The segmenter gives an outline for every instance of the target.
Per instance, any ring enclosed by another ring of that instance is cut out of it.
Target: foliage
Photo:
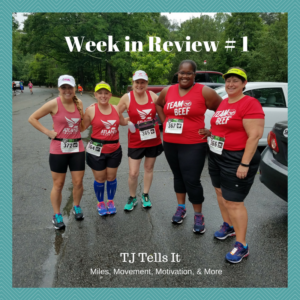
[[[185,59],[192,59],[198,64],[198,70],[205,69],[226,72],[229,67],[240,66],[246,70],[251,81],[287,81],[287,13],[217,13],[213,18],[205,15],[185,21],[180,25],[157,13],[31,13],[25,21],[23,31],[18,30],[18,23],[13,16],[12,20],[13,38],[13,80],[24,80],[26,84],[30,79],[34,84],[55,85],[60,74],[70,74],[87,90],[92,90],[96,83],[102,80],[106,81],[111,85],[114,95],[120,95],[125,92],[132,76],[132,72],[138,69],[143,69],[149,74],[150,84],[165,84],[171,80],[180,62]],[[216,52],[211,51],[207,52],[203,46],[200,52],[186,52],[185,48],[180,52],[174,48],[172,52],[148,52],[148,35],[160,37],[164,41],[178,41],[183,44],[189,35],[191,44],[196,41],[215,41],[218,47]],[[119,41],[118,46],[120,52],[88,52],[85,47],[87,41],[108,41],[108,35],[113,36],[114,42]],[[84,38],[81,53],[76,50],[70,53],[64,36]],[[125,52],[125,36],[130,36],[130,41],[140,41],[144,47],[143,52]],[[243,36],[248,36],[248,52],[243,52]],[[228,40],[236,41],[234,49],[225,49]],[[203,60],[207,60],[207,65],[203,65]]]
[[[143,70],[147,73],[149,80],[149,84],[156,84],[165,85],[169,82],[167,78],[169,74],[172,67],[172,63],[171,62],[175,55],[174,53],[164,51],[158,52],[149,52],[149,44],[145,44],[143,48],[143,52],[130,52],[132,60],[133,58],[132,67],[132,71]],[[162,40],[161,44],[164,42]],[[149,36],[148,39],[149,41]]]

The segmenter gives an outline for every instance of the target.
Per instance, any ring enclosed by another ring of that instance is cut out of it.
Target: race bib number
[[[75,141],[74,139],[63,139],[63,141],[61,141],[61,151],[64,153],[72,153],[79,152],[79,141]]]
[[[87,143],[86,151],[87,153],[100,157],[103,145],[102,143],[98,143],[93,141],[89,141],[88,145]]]
[[[156,132],[154,127],[149,129],[140,130],[140,137],[142,141],[156,138],[157,137]]]
[[[225,141],[225,138],[220,137],[212,135],[209,137],[207,137],[207,142],[209,146],[210,150],[211,151],[217,154],[221,155],[222,153]]]
[[[168,119],[165,130],[166,133],[177,134],[182,134],[183,126],[183,119]]]
[[[154,139],[157,137],[156,132],[154,125],[153,120],[148,120],[150,121],[143,122],[138,124],[138,128],[140,133],[140,139],[143,141],[147,140]]]

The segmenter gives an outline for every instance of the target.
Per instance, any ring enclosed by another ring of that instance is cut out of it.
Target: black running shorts
[[[85,153],[84,151],[82,152],[73,153],[59,154],[51,154],[50,152],[49,160],[50,168],[52,172],[61,173],[67,173],[68,165],[71,172],[72,171],[84,171],[85,169]]]
[[[211,178],[212,184],[216,188],[221,188],[223,198],[228,201],[239,202],[243,202],[246,197],[247,196],[252,185],[259,166],[260,158],[260,154],[257,149],[250,163],[250,166],[246,178],[240,180],[236,175],[237,170],[242,160],[244,150],[239,151],[235,151],[223,150],[222,155],[220,155],[210,151],[208,151],[208,161],[209,173]]]
[[[141,159],[145,156],[146,157],[150,157],[154,158],[160,155],[164,150],[162,144],[158,144],[160,145],[150,147],[140,148],[128,148],[128,157],[129,157],[136,160]]]
[[[96,156],[92,154],[88,153],[86,153],[86,157],[87,165],[92,169],[96,171],[100,171],[104,170],[108,167],[111,168],[118,168],[121,162],[122,158],[122,150],[121,145],[117,150],[111,153],[101,153],[101,155],[100,156]]]

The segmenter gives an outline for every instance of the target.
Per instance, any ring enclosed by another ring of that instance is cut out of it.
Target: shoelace
[[[107,205],[109,208],[114,208],[114,206],[113,202],[108,202]]]
[[[148,202],[149,201],[148,196],[144,196],[145,202]]]
[[[195,215],[195,223],[198,225],[202,225],[203,221],[202,220],[202,216],[200,215]]]
[[[57,215],[55,216],[57,223],[62,223],[63,221],[63,219],[61,215]]]
[[[131,204],[132,203],[134,198],[130,199],[132,198],[129,198],[127,204]]]
[[[184,211],[185,210],[181,207],[178,207],[176,212],[175,215],[177,216],[181,216]]]
[[[78,214],[82,212],[81,207],[79,206],[74,206],[75,213]]]
[[[223,223],[224,224],[220,226],[220,231],[222,232],[226,232],[227,226]]]
[[[104,202],[100,202],[99,201],[98,206],[102,211],[102,209],[106,209]]]

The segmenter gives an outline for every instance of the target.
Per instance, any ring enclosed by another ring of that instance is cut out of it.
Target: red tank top
[[[55,100],[57,100],[58,110],[56,114],[52,116],[53,121],[54,125],[54,131],[57,132],[57,138],[64,139],[74,139],[81,138],[80,129],[81,116],[74,102],[74,112],[70,112],[65,109],[61,101],[60,96]],[[50,154],[68,154],[61,151],[61,141],[52,140],[50,144]],[[84,146],[81,139],[79,142],[79,152],[85,151]]]
[[[204,118],[204,114],[207,108],[205,102],[205,100],[202,94],[203,85],[196,83],[192,88],[187,94],[182,97],[179,94],[179,84],[174,85],[169,88],[167,93],[165,99],[164,113],[166,117],[165,121],[163,125],[163,140],[167,142],[181,144],[190,144],[203,143],[207,142],[207,139],[202,139],[203,135],[199,135],[198,130],[205,127]],[[167,123],[169,119],[183,119],[183,128],[181,134],[167,133],[165,132]]]
[[[132,123],[137,124],[144,123],[142,122],[153,120],[156,116],[156,110],[155,105],[148,90],[146,91],[148,98],[148,102],[143,105],[138,104],[135,99],[133,91],[130,91],[130,101],[129,105],[128,114]],[[154,128],[156,133],[156,138],[151,139],[143,141],[141,139],[140,132],[137,128],[135,133],[131,133],[128,129],[128,148],[144,148],[156,146],[161,144],[159,125],[155,124]]]
[[[119,125],[119,116],[115,108],[111,104],[111,113],[108,115],[103,115],[99,109],[98,105],[95,105],[95,115],[91,123],[92,127],[92,132],[91,137],[95,139],[102,140],[110,141],[119,139],[119,133],[118,129]],[[101,153],[111,153],[115,151],[120,147],[120,142],[112,144],[104,144]]]

